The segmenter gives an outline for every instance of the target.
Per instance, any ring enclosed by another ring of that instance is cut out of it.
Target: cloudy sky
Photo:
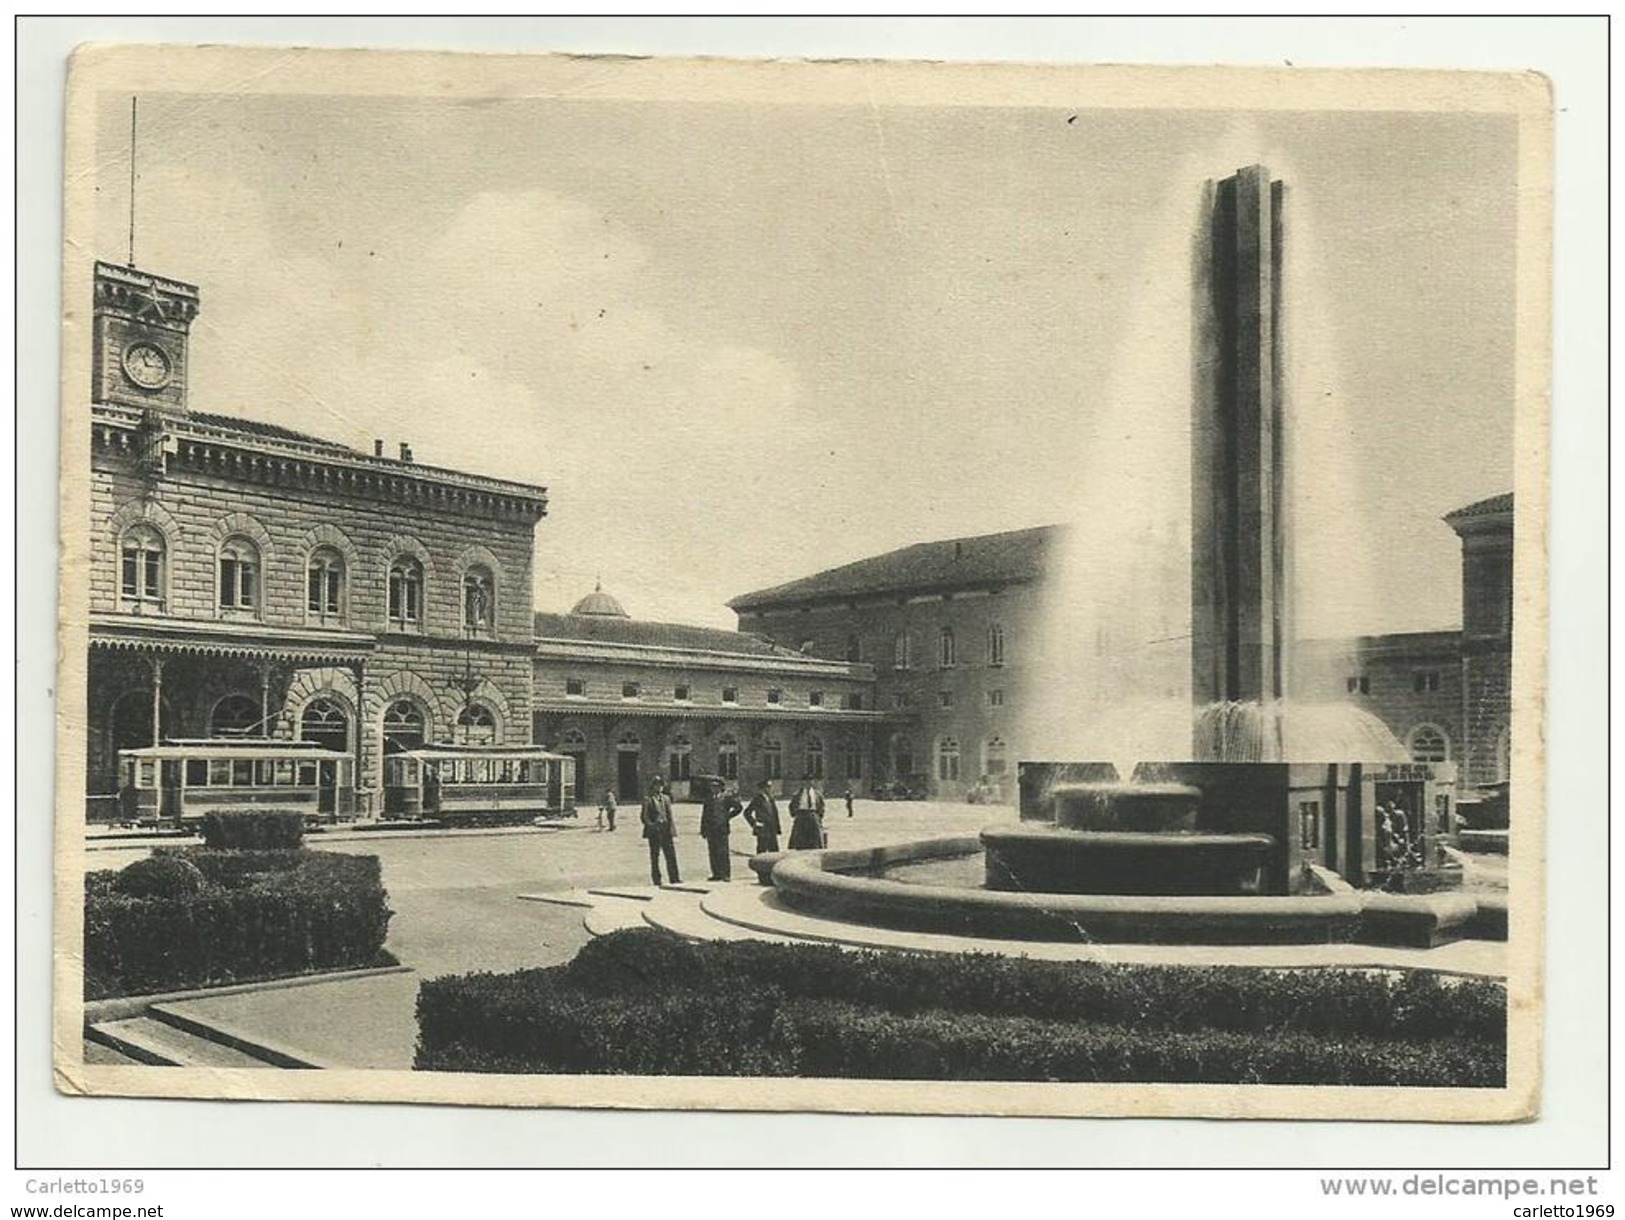
[[[1515,136],[1510,119],[1470,115],[1163,112],[514,100],[142,95],[136,263],[201,287],[204,308],[192,335],[194,406],[273,421],[357,446],[410,440],[420,461],[547,485],[552,510],[537,532],[537,609],[564,610],[601,576],[635,616],[733,626],[726,598],[908,542],[1067,520],[1080,512],[1079,489],[1144,442],[1136,427],[1098,426],[1164,409],[1134,397],[1154,381],[1182,394],[1181,320],[1162,304],[1186,299],[1190,224],[1202,178],[1263,158],[1290,183],[1299,335],[1312,331],[1316,368],[1302,392],[1336,406],[1299,480],[1339,485],[1338,520],[1355,515],[1377,594],[1327,597],[1302,616],[1304,633],[1423,629],[1459,623],[1459,552],[1442,513],[1511,486]],[[97,257],[124,260],[128,219],[128,96],[102,98],[97,140]]]

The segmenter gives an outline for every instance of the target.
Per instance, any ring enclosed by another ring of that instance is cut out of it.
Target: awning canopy
[[[261,623],[222,622],[176,619],[167,617],[91,616],[89,642],[91,649],[136,652],[158,656],[193,655],[267,660],[310,665],[349,664],[362,660],[376,649],[376,639],[369,634],[325,629],[269,626]]]

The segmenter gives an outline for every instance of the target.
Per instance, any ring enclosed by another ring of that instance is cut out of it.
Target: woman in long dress
[[[820,849],[826,845],[823,824],[824,799],[814,783],[808,780],[794,796],[791,803],[792,825],[788,846],[790,850]]]

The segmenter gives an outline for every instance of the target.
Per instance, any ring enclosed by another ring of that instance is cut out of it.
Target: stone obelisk
[[[1249,702],[1278,706],[1287,689],[1287,644],[1290,639],[1290,557],[1286,524],[1287,435],[1283,417],[1281,298],[1283,185],[1256,164],[1209,185],[1206,209],[1196,244],[1192,458],[1192,670],[1194,703]],[[1259,743],[1264,757],[1281,757],[1281,741]],[[1278,737],[1279,716],[1265,717]]]

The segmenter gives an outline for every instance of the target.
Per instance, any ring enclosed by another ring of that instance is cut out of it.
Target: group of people
[[[731,881],[731,834],[733,819],[742,817],[754,834],[757,853],[778,852],[783,831],[780,810],[769,780],[762,779],[747,804],[741,801],[737,789],[723,781],[707,780],[698,832],[707,840],[711,881]],[[655,885],[662,884],[662,860],[668,882],[675,884],[681,880],[675,845],[677,831],[673,804],[664,780],[658,776],[652,778],[641,811],[642,834],[648,845],[651,879]],[[824,826],[825,798],[812,778],[805,780],[790,799],[790,819],[789,850],[819,849],[829,844]],[[609,830],[615,830],[615,794],[607,791],[600,805],[600,826],[607,815]],[[854,793],[849,786],[844,797],[849,818],[853,813]]]

